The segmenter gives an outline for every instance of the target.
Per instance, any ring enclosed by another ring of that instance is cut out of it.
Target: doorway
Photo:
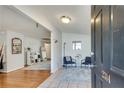
[[[51,39],[50,35],[49,37],[42,38],[40,39],[40,43],[39,47],[36,48],[39,48],[38,51],[33,51],[33,49],[32,48],[28,48],[25,54],[26,64],[26,68],[24,69],[29,70],[49,70],[50,72],[51,68],[51,41],[50,37]],[[34,44],[33,44],[31,45],[38,46]]]

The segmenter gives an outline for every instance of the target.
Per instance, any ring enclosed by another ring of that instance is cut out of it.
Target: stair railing
[[[3,69],[3,63],[4,51],[4,42],[0,50],[0,69]]]

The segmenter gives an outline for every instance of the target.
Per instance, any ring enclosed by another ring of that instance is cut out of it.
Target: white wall
[[[62,33],[58,31],[55,31],[51,33],[51,73],[54,73],[55,72],[62,67]],[[58,40],[57,44],[56,42],[55,44],[55,40]]]
[[[90,56],[91,48],[91,36],[89,35],[82,34],[68,33],[62,33],[62,53],[64,50],[63,51],[63,46],[64,42],[66,42],[65,51],[65,56],[72,56],[74,59],[77,54],[81,54],[82,55],[82,59],[83,59],[87,56]],[[72,41],[82,41],[82,50],[73,50],[72,43]],[[80,63],[78,60],[78,65],[80,65]]]
[[[34,52],[39,52],[39,51],[41,44],[40,39],[37,39],[29,37],[24,37],[24,35],[20,33],[11,31],[6,31],[3,33],[2,31],[0,34],[0,43],[1,41],[0,46],[3,41],[6,45],[6,49],[5,50],[6,54],[5,57],[6,55],[5,59],[6,57],[5,61],[4,68],[5,69],[1,70],[0,71],[4,72],[8,72],[19,69],[24,67],[24,48],[30,47]],[[20,54],[12,54],[12,48],[11,44],[12,42],[12,38],[13,38],[15,37],[20,38],[22,41],[22,53]]]
[[[8,31],[7,31],[6,35],[7,33],[6,38],[6,48],[7,62],[7,72],[8,72],[19,69],[24,67],[24,35],[20,33]],[[12,38],[16,38],[14,37],[20,38],[22,41],[22,53],[20,54],[12,54]]]

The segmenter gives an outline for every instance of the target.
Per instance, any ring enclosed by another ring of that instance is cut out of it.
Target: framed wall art
[[[22,40],[19,38],[12,38],[12,54],[21,54],[22,52]]]

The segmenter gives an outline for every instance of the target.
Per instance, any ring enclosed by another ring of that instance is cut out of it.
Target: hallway
[[[66,69],[66,68],[61,69],[54,74],[49,77],[46,81],[39,86],[39,88],[91,88],[91,72],[90,68],[86,67],[80,68],[73,68],[69,67],[69,68]]]

